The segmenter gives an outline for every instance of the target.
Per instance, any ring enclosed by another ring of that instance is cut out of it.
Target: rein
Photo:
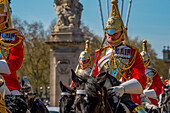
[[[105,106],[104,99],[104,95],[105,97],[104,92],[102,88],[101,93],[101,100],[100,109],[99,113],[102,113],[104,110]]]

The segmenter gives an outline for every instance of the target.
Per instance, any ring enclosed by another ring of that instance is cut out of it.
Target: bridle
[[[104,104],[105,100],[104,96],[105,96],[103,89],[100,91],[100,101],[101,99],[100,104],[97,104],[96,108],[100,110],[99,111],[98,113],[102,113],[103,112],[105,107],[105,102]],[[86,90],[76,90],[76,95],[81,95],[79,96],[84,95],[85,97],[81,99],[85,99],[83,100],[87,102],[86,98],[87,100],[87,94]],[[74,110],[76,108],[78,101],[75,103],[74,104]]]
[[[62,102],[61,100],[63,100],[63,98],[67,96],[69,98],[68,96],[75,96],[75,93],[63,92],[61,92],[61,96],[62,96],[59,102],[60,109],[60,113],[62,111],[62,113],[68,112],[70,111],[65,111],[68,109],[65,110],[64,108],[63,111],[61,110],[61,106]]]

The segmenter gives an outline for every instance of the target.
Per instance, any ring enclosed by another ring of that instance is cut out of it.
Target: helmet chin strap
[[[90,62],[89,64],[83,65],[81,67],[82,70],[84,70],[88,68],[89,66],[90,68]],[[84,66],[84,67],[83,68],[83,66]]]
[[[123,36],[123,32],[122,31],[120,38],[117,39],[113,41],[108,41],[107,39],[107,41],[109,44],[110,45],[114,43],[116,43],[120,41],[121,42],[116,45],[113,46],[115,47],[121,44],[123,42],[119,40],[122,40]]]
[[[145,68],[147,67],[147,69],[150,64],[150,60],[151,60],[149,57],[147,64],[144,64]]]
[[[0,24],[0,30],[2,30],[8,27],[5,25],[8,21],[7,22],[7,17],[5,17],[6,20],[1,23]]]

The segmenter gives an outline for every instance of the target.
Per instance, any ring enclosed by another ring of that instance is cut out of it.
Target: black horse
[[[74,106],[76,107],[76,113],[111,113],[112,111],[107,99],[107,90],[103,88],[101,88],[102,84],[103,86],[105,81],[103,81],[97,82],[94,78],[90,76],[86,76],[80,77],[76,76],[76,75],[72,69],[72,79],[76,87],[76,98],[74,102]]]
[[[81,112],[83,113],[88,112],[102,112],[105,108],[105,111],[109,109],[113,109],[110,112],[125,113],[127,113],[133,110],[136,106],[132,100],[130,95],[128,94],[124,94],[120,102],[119,99],[117,97],[109,96],[108,94],[107,88],[120,85],[120,83],[116,78],[105,72],[100,73],[94,80],[94,78],[89,76],[81,77],[76,76],[76,75],[72,69],[72,79],[75,84],[77,90],[76,99],[74,103],[74,105],[77,109],[76,113]],[[59,111],[70,111],[65,109],[73,108],[71,108],[73,102],[75,98],[73,94],[71,99],[70,99],[72,92],[74,92],[74,90],[69,88],[69,87],[64,86],[60,81],[60,86],[62,90],[64,93],[66,92],[65,96],[62,96],[61,100],[60,98],[60,102],[65,103],[62,107],[60,103],[60,109],[61,108],[63,109]],[[67,100],[71,101],[71,104],[67,104],[70,102],[66,101]],[[68,92],[69,96],[66,95]],[[98,111],[94,111],[97,110],[98,108]],[[119,105],[118,103],[119,101]]]
[[[26,113],[28,109],[27,103],[25,102],[22,95],[5,95],[5,104],[8,109],[13,113]]]
[[[33,113],[49,113],[48,109],[47,108],[39,98],[35,98],[31,107],[30,112]]]
[[[42,101],[34,96],[33,98],[29,98],[29,99],[26,103],[26,98],[22,95],[6,95],[5,98],[5,103],[8,109],[13,113],[27,113],[25,112],[30,111],[32,113],[49,113],[48,109],[46,107],[42,102]],[[29,104],[30,103],[32,104]]]
[[[112,92],[108,90],[108,100],[113,112],[122,113],[128,113],[133,111],[135,107],[136,109],[137,105],[133,102],[130,94],[125,94],[120,98],[110,93]],[[103,87],[106,87],[108,89],[111,87],[118,86],[122,83],[119,81],[114,77],[107,72],[101,72],[95,79],[97,80],[95,81],[102,82],[102,80],[104,84]]]
[[[159,101],[159,106],[161,113],[166,112],[164,113],[169,112],[170,106],[170,101],[169,103],[170,97],[170,86],[165,86],[163,83],[163,88],[164,88],[163,92],[160,96]]]
[[[75,92],[74,88],[68,87],[64,85],[63,84],[60,80],[60,87],[62,92],[61,95],[60,102],[59,100],[60,113],[72,113],[76,112],[74,111],[73,106],[72,108],[75,98]]]

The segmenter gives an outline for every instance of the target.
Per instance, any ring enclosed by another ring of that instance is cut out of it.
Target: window
[[[170,52],[168,55],[168,59],[170,60]]]

